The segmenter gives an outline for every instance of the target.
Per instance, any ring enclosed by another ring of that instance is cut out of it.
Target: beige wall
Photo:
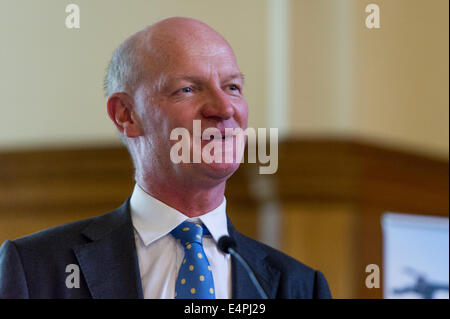
[[[318,0],[314,1],[292,1],[292,93],[290,115],[291,134],[297,135],[358,137],[365,140],[440,157],[448,158],[449,103],[448,86],[449,53],[448,48],[448,0],[442,0],[381,0],[377,1],[343,0],[337,1]],[[365,6],[370,3],[378,3],[381,13],[381,29],[369,29],[365,28]]]
[[[355,28],[353,79],[353,88],[354,92],[352,129],[355,134],[409,149],[417,149],[423,152],[448,158],[449,134],[449,0],[392,0],[377,1],[381,9],[381,28],[373,32],[363,27]],[[364,12],[363,1],[354,1],[356,12]]]
[[[291,60],[291,94],[290,123],[291,133],[300,136],[308,135],[319,136],[325,136],[348,133],[350,128],[348,105],[344,102],[348,95],[341,87],[348,83],[349,75],[345,67],[348,63],[345,53],[350,50],[348,41],[351,37],[343,35],[348,28],[348,21],[344,19],[346,12],[349,6],[340,1],[319,0],[313,1],[294,1],[290,2],[292,7]]]
[[[381,30],[366,30],[364,7],[372,1],[350,0],[283,0],[220,1],[198,0],[155,0],[151,1],[89,0],[66,1],[54,0],[0,0],[0,38],[2,42],[0,57],[2,103],[0,107],[3,121],[0,127],[0,149],[118,143],[113,127],[106,115],[102,86],[104,70],[114,47],[130,34],[147,25],[168,16],[190,16],[203,20],[225,35],[237,53],[239,64],[247,79],[245,93],[250,106],[250,127],[280,125],[272,120],[277,111],[283,112],[288,134],[296,136],[333,137],[354,137],[441,157],[448,158],[449,101],[448,94],[448,0],[378,0],[381,10]],[[81,8],[81,30],[68,30],[65,26],[65,5],[76,2]],[[273,4],[285,5],[290,18],[285,20],[286,28],[270,25],[281,21],[274,16]],[[270,56],[274,52],[287,57],[286,73],[272,73],[278,64]],[[290,41],[285,44],[268,30],[287,30]],[[288,92],[286,107],[276,104],[275,97]],[[274,42],[286,46],[273,51]],[[282,82],[289,87],[285,90],[275,85]]]
[[[149,24],[170,16],[186,16],[200,19],[214,27],[227,38],[235,50],[241,69],[247,79],[245,93],[249,103],[251,115],[250,125],[260,127],[265,124],[266,77],[265,73],[266,55],[266,8],[262,0],[241,1],[237,0],[225,1],[191,0],[187,1],[165,0],[154,1],[84,0],[67,1],[55,0],[0,0],[0,38],[2,42],[0,53],[0,84],[2,99],[1,105],[0,148],[32,148],[46,146],[62,146],[117,143],[118,139],[112,125],[106,115],[102,86],[104,71],[114,48],[129,35]],[[65,26],[65,6],[70,3],[78,3],[81,13],[81,28],[69,30]]]

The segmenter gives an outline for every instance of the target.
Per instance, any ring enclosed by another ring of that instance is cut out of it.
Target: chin
[[[209,164],[205,163],[202,163],[202,169],[207,176],[216,180],[225,180],[229,178],[239,167],[240,163],[214,163],[214,162]]]

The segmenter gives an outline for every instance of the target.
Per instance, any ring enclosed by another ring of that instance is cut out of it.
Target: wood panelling
[[[448,183],[449,169],[448,162],[386,148],[349,141],[320,140],[316,141],[288,140],[280,144],[279,170],[275,176],[279,189],[279,195],[282,200],[325,200],[348,201],[376,205],[415,212],[448,215],[448,193],[449,187]]]
[[[97,149],[51,150],[0,153],[0,241],[11,239],[64,223],[99,215],[117,207],[127,198],[133,187],[132,177],[133,169],[126,150],[119,148],[101,148]]]
[[[282,141],[279,146],[279,169],[276,174],[263,177],[270,179],[275,187],[275,197],[282,204],[282,250],[302,261],[323,271],[328,278],[334,296],[340,298],[382,298],[382,289],[369,289],[365,287],[365,267],[369,264],[379,264],[382,273],[382,246],[381,215],[387,211],[448,217],[449,207],[449,162],[402,151],[354,141],[332,140],[291,140]],[[254,173],[258,167],[247,164],[242,167],[238,173],[229,180],[228,190],[241,189],[238,193],[233,193],[234,200],[252,198],[252,192],[243,188],[242,183],[246,176],[262,178]],[[245,170],[252,172],[244,174]]]
[[[381,289],[370,290],[364,287],[365,265],[372,263],[382,265],[382,242],[380,222],[381,214],[387,211],[448,216],[448,162],[399,151],[353,141],[331,140],[289,140],[279,142],[279,169],[275,175],[258,175],[258,164],[244,164],[227,182],[227,210],[235,226],[244,233],[256,239],[257,233],[258,208],[264,198],[278,201],[281,207],[282,227],[281,249],[309,265],[323,271],[329,280],[334,297],[347,297],[381,298]],[[0,241],[15,238],[52,226],[102,214],[117,207],[130,195],[133,188],[133,168],[127,151],[121,147],[79,149],[0,152]]]
[[[353,262],[359,258],[358,239],[356,237],[357,215],[352,206],[341,204],[319,203],[295,203],[291,202],[284,205],[283,214],[283,250],[290,255],[308,265],[323,272],[327,279],[334,298],[358,298],[358,289],[359,283],[355,275],[357,265]]]

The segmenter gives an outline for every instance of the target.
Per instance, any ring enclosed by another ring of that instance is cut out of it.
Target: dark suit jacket
[[[14,240],[4,242],[0,249],[0,298],[143,298],[135,241],[128,200],[120,208],[104,215],[56,227]],[[312,269],[292,258],[268,246],[247,237],[236,231],[228,218],[229,235],[237,242],[237,249],[253,269],[270,298],[331,298],[329,287],[322,273]],[[232,257],[232,298],[260,298],[244,268]],[[72,272],[65,272],[68,264],[80,265],[80,288],[67,288],[66,279]]]

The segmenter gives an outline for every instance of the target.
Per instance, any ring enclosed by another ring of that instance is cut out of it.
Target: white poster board
[[[390,299],[421,298],[428,299],[449,298],[449,218],[392,213],[385,213],[382,218],[383,240],[383,296]]]

